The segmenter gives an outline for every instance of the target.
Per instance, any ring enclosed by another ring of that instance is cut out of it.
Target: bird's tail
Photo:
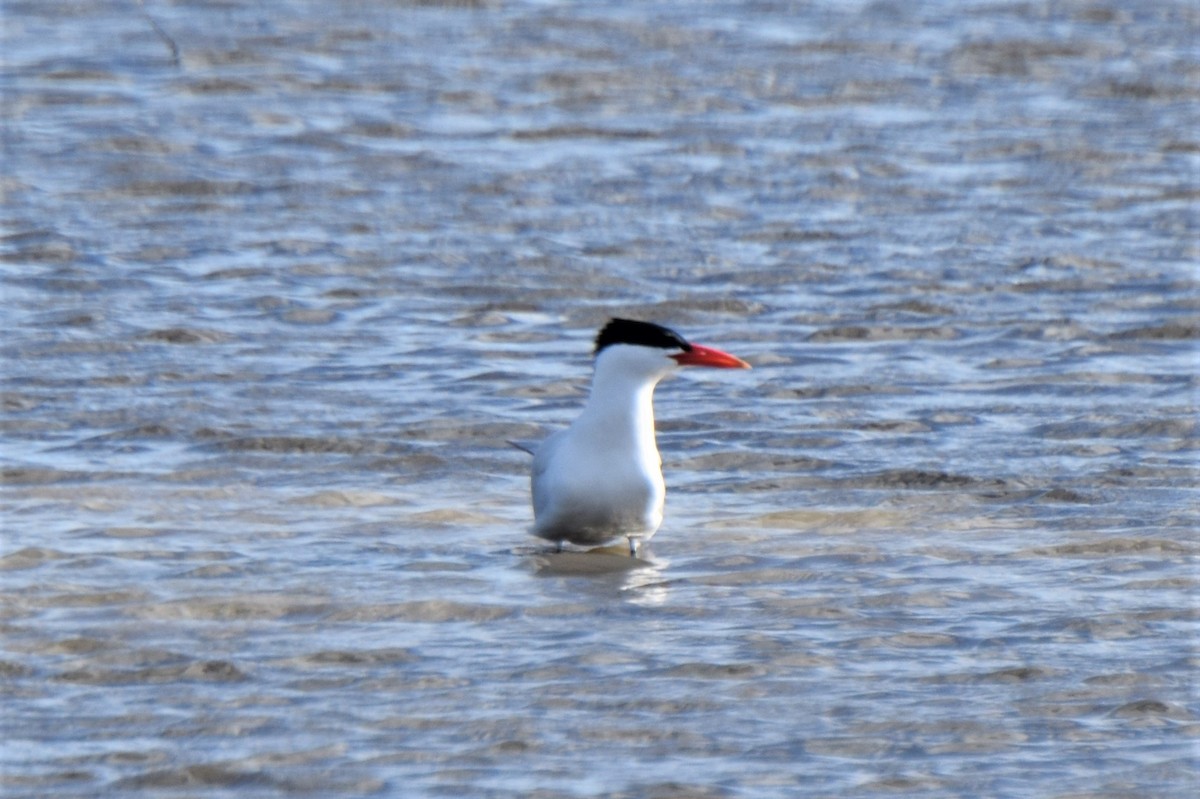
[[[531,455],[535,455],[535,450],[528,446],[516,441],[512,440],[505,440],[508,444]]]

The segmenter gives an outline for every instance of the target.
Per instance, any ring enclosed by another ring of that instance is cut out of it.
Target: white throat
[[[639,439],[654,439],[654,389],[661,379],[673,372],[677,365],[666,355],[666,350],[644,347],[630,347],[627,343],[605,348],[596,358],[595,371],[592,378],[592,391],[584,408],[580,421],[585,417],[591,422],[602,423],[614,433],[630,433]]]
[[[622,449],[626,451],[637,451],[640,456],[653,456],[654,466],[658,465],[653,406],[653,393],[658,382],[677,367],[662,349],[620,345],[613,345],[602,351],[596,361],[590,396],[575,426],[601,438],[592,442],[602,449]]]

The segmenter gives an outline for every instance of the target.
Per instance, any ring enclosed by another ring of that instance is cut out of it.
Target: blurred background
[[[1032,2],[270,2],[8,0],[0,11],[3,117],[3,511],[4,739],[0,772],[5,796],[149,794],[626,797],[921,795],[1078,797],[1191,796],[1196,788],[1196,458],[1199,15],[1194,2]],[[594,330],[614,314],[656,321],[751,361],[753,372],[686,374],[660,385],[656,402],[668,493],[666,520],[645,562],[548,558],[528,529],[527,456],[505,442],[535,442],[573,417],[586,394]]]

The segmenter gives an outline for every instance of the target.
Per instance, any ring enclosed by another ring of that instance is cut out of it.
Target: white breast
[[[622,536],[645,540],[652,536],[661,524],[665,489],[655,437],[652,398],[655,385],[673,366],[663,354],[640,347],[617,347],[608,348],[598,357],[591,396],[582,414],[569,428],[548,438],[536,452],[533,468],[532,489],[535,519],[534,534],[547,539],[597,546]]]

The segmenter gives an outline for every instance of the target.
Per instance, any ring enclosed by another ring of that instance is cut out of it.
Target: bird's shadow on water
[[[634,556],[618,547],[585,550],[536,550],[529,553],[528,557],[534,568],[534,573],[540,576],[581,576],[623,574],[637,570],[656,568],[657,563],[642,556]]]
[[[558,550],[532,547],[515,552],[532,572],[534,576],[546,578],[577,578],[586,584],[586,590],[612,591],[656,604],[664,598],[662,594],[667,584],[663,573],[669,562],[656,557],[645,547],[641,548],[638,555],[630,555],[626,547],[622,545],[584,550]]]

